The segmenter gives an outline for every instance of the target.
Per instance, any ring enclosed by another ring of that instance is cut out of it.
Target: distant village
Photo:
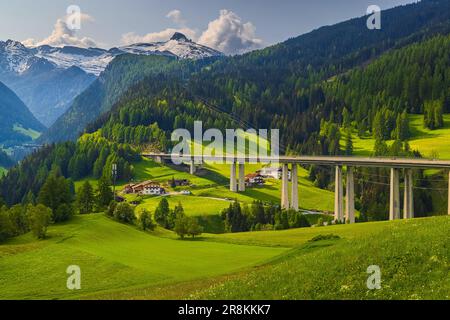
[[[191,186],[191,182],[186,179],[177,179],[173,178],[165,184],[149,180],[137,183],[125,185],[123,192],[125,194],[134,194],[144,196],[159,196],[168,194],[167,187],[175,188],[178,187],[187,187]],[[282,176],[282,169],[278,167],[266,167],[253,173],[245,175],[245,184],[247,188],[262,186],[265,184],[265,180],[272,179],[280,180]],[[180,192],[182,194],[191,195],[190,191],[185,190]],[[291,180],[291,172],[289,171],[288,175]]]

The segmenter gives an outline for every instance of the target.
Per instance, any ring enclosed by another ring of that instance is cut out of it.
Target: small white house
[[[165,189],[158,185],[147,185],[149,186],[145,186],[142,192],[143,195],[162,195],[166,194]]]
[[[280,180],[282,177],[282,168],[278,167],[263,167],[259,172],[260,175],[266,178],[271,178]],[[288,178],[290,181],[291,177],[291,170],[289,170],[288,174]]]

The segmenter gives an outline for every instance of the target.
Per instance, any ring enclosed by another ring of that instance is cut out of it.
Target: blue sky
[[[53,44],[61,42],[83,40],[87,43],[107,48],[135,41],[159,40],[167,37],[174,30],[184,31],[194,40],[215,46],[219,49],[242,51],[277,43],[312,30],[318,27],[335,23],[355,17],[364,15],[368,6],[374,4],[384,9],[415,1],[408,0],[230,0],[97,0],[16,0],[0,2],[0,40],[12,39],[21,41],[28,40],[28,44],[48,43]],[[73,4],[78,5],[86,16],[83,21],[81,30],[66,37],[59,37],[66,31],[58,29],[55,25],[59,19],[64,19],[67,7]],[[49,38],[53,31],[53,37]]]

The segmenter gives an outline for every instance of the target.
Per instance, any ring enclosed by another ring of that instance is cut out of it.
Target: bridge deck
[[[343,165],[355,167],[375,167],[398,168],[450,169],[450,161],[435,160],[411,158],[381,158],[359,157],[329,156],[300,156],[296,157],[292,156],[268,157],[248,157],[242,158],[230,156],[201,156],[191,155],[190,158],[193,159],[197,158],[207,162],[222,162],[231,163],[234,161],[244,161],[247,163],[292,163],[299,164],[322,165],[330,165],[332,166]],[[171,160],[172,155],[168,154],[142,154],[142,156],[150,158],[160,158],[166,160]]]

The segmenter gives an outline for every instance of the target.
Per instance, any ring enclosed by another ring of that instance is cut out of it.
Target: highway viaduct
[[[448,213],[450,216],[450,161],[446,161],[410,158],[380,158],[358,157],[328,156],[302,156],[256,157],[222,156],[201,156],[191,155],[182,159],[189,159],[190,173],[195,174],[197,166],[204,162],[217,163],[226,163],[230,165],[230,191],[235,192],[245,192],[245,163],[254,163],[275,164],[281,166],[282,170],[281,185],[281,208],[299,210],[298,187],[298,165],[307,165],[329,166],[335,168],[335,221],[354,223],[355,217],[354,168],[363,167],[386,168],[390,169],[390,197],[389,216],[390,220],[401,219],[400,196],[400,174],[404,173],[404,196],[403,219],[414,218],[413,191],[413,169],[437,169],[449,171]],[[151,158],[158,162],[172,161],[172,154],[143,154],[144,157]],[[344,202],[344,181],[343,176],[345,166],[346,168],[346,194],[346,198]],[[291,200],[289,196],[289,168],[291,168]]]

